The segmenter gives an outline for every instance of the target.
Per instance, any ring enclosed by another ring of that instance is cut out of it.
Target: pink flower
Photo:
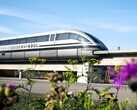
[[[69,90],[68,95],[72,95],[73,93],[74,92],[70,91]]]

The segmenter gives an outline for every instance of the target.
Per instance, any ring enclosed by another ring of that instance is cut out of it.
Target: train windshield
[[[87,33],[84,34],[88,35],[91,39],[92,37],[93,41],[99,44],[103,44],[103,45],[105,44],[98,39],[91,35]]]

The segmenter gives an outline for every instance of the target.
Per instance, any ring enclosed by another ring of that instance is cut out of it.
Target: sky
[[[117,50],[119,46],[121,50],[137,50],[137,0],[0,0],[0,38],[15,36],[22,35],[38,33],[58,30],[67,29],[75,29],[87,32],[94,36],[98,38],[107,46],[109,50]]]

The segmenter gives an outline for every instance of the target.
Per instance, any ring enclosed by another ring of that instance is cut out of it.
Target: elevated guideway
[[[31,65],[33,64],[7,64],[2,64],[1,62],[0,67],[0,76],[2,73],[2,75],[6,73],[6,74],[13,73],[13,75],[18,75],[19,79],[21,79],[23,75],[23,70],[30,69],[30,70],[41,71],[55,72],[68,71],[68,68],[76,72],[77,75],[85,74],[83,75],[88,76],[88,74],[94,71],[94,68],[88,63],[83,64],[81,63],[74,66],[64,63],[44,64],[40,65],[42,64]],[[107,51],[94,51],[93,54],[95,55],[99,55],[100,60],[101,58],[101,63],[96,65],[95,64],[95,68],[98,68],[96,72],[99,73],[101,73],[104,66],[110,66],[121,65],[125,65],[133,59],[137,59],[137,50],[111,50]],[[78,79],[78,82],[85,83],[87,82],[87,77],[80,77],[82,78]]]
[[[101,60],[101,62],[98,66],[118,65],[124,65],[131,61],[132,58],[137,59],[137,50],[111,50],[105,51],[101,50],[103,51],[94,51],[93,54],[95,55],[99,55]],[[67,71],[67,68],[65,67],[71,67],[72,69],[71,65],[64,63],[66,64],[59,62],[61,63],[41,64],[43,65],[39,64],[35,65],[29,64],[16,64],[12,63],[14,64],[8,63],[2,64],[1,62],[0,66],[0,70],[23,70],[27,68],[38,70],[42,70],[55,71]],[[76,71],[79,71],[79,69],[84,68],[85,68],[85,64],[79,64],[75,65],[76,67]]]
[[[93,52],[94,55],[98,55],[102,56],[102,54],[104,58],[108,58],[117,57],[127,57],[125,56],[129,57],[128,56],[132,57],[137,56],[137,50],[100,50],[98,51],[99,50]]]
[[[73,65],[65,64],[35,64],[37,65],[33,64],[0,64],[0,70],[23,70],[27,69],[34,70],[41,70],[56,71],[67,71],[67,68],[65,67],[71,68],[69,69],[74,69],[72,66]],[[75,65],[75,71],[76,70],[78,70],[78,68],[82,68],[85,66],[82,64],[79,64]]]
[[[9,74],[9,73],[11,74],[12,72],[13,76],[16,76],[16,74],[18,78],[21,79],[24,77],[26,77],[27,74],[33,74],[33,72],[36,76],[36,74],[38,75],[37,77],[41,78],[45,77],[41,75],[43,74],[39,75],[37,73],[39,71],[40,71],[52,73],[59,72],[57,73],[64,71],[68,71],[69,68],[71,70],[75,73],[73,74],[79,75],[84,74],[82,75],[87,76],[87,72],[91,71],[90,70],[90,67],[88,63],[84,63],[86,64],[77,64],[74,66],[67,64],[41,64],[43,65],[39,64],[34,65],[30,64],[0,64],[0,75],[3,74]],[[77,80],[77,81],[81,83],[86,83],[87,81],[87,77],[82,77]],[[24,70],[30,70],[25,72],[24,71]]]
[[[110,66],[121,65],[125,65],[130,62],[131,62],[132,59],[137,59],[137,50],[110,50],[106,51],[94,51],[93,54],[96,55],[100,55],[100,56],[102,59],[100,64],[98,65],[101,66]]]

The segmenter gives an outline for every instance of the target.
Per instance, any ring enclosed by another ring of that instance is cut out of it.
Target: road
[[[51,87],[51,83],[49,81],[45,80],[41,79],[43,80],[36,80],[37,82],[33,85],[32,92],[35,93],[46,94],[44,93],[50,92]],[[130,99],[131,102],[133,103],[137,103],[136,96],[136,94],[131,91],[128,87],[129,86],[126,86],[122,87],[119,91],[118,95],[118,99],[119,101],[123,101],[127,99],[127,98]],[[8,78],[0,77],[0,83],[3,84],[1,83],[14,82],[16,84],[26,84],[26,81],[28,80],[24,79],[10,78]],[[69,89],[69,91],[73,91],[84,90],[86,89],[87,84],[83,83],[77,83],[72,85],[71,85]],[[112,84],[105,84],[93,83],[92,82],[91,87],[94,87],[100,90],[104,90],[107,87],[112,86]],[[92,98],[94,99],[98,99],[98,97],[96,93],[94,91],[93,94]],[[111,92],[115,92],[116,94],[116,90],[115,88],[111,88],[110,90]]]

